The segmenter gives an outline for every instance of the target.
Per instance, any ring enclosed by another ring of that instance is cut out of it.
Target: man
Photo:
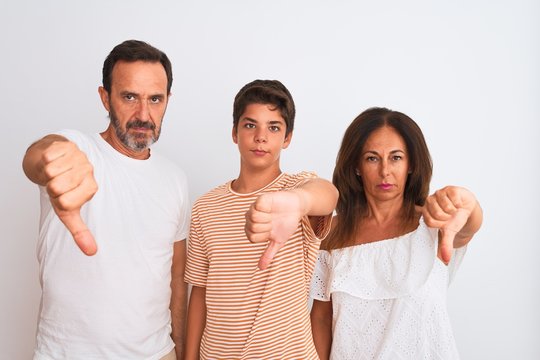
[[[158,140],[172,85],[171,63],[163,52],[141,41],[129,40],[115,46],[103,64],[103,86],[99,88],[99,95],[110,119],[109,127],[100,134],[87,135],[73,130],[66,130],[46,136],[29,147],[23,161],[23,168],[28,178],[40,186],[41,214],[38,250],[42,295],[34,359],[175,359],[175,354],[182,358],[186,301],[186,286],[183,280],[185,260],[185,242],[189,221],[189,205],[185,175],[174,164],[150,149],[150,145]]]

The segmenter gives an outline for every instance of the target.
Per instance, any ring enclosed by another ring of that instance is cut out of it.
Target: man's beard
[[[110,109],[109,117],[114,128],[116,134],[120,141],[128,148],[137,152],[142,152],[148,148],[159,139],[161,128],[156,126],[155,124],[149,121],[143,121],[138,119],[127,122],[125,131],[121,126],[117,118],[113,109]],[[152,134],[149,138],[146,133],[139,133],[131,134],[127,131],[132,127],[143,128],[152,130]]]

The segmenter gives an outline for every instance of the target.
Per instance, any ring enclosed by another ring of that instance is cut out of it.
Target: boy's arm
[[[301,219],[305,216],[323,216],[331,214],[335,207],[338,197],[338,192],[332,183],[323,179],[311,179],[293,189],[264,194],[257,198],[246,214],[246,222],[245,229],[248,239],[253,242],[263,242],[268,241],[269,243],[259,262],[259,269],[266,269],[275,255],[296,230]]]
[[[196,286],[192,286],[189,303],[187,319],[187,330],[185,353],[185,360],[198,360],[200,355],[200,345],[203,333],[206,323],[206,304],[205,300],[206,294],[206,288]]]
[[[186,257],[186,239],[175,242],[174,246],[171,273],[171,300],[170,304],[172,332],[171,336],[175,344],[175,350],[177,359],[183,359],[184,355],[186,320],[187,296],[187,285],[184,281],[184,277]]]
[[[313,300],[313,303],[310,315],[313,338],[316,350],[320,359],[323,360],[329,359],[331,350],[332,338],[332,301],[325,301]]]
[[[97,247],[93,236],[80,216],[80,208],[93,197],[97,190],[97,184],[93,175],[93,167],[85,155],[74,143],[59,135],[48,135],[30,146],[23,159],[23,169],[29,180],[41,186],[45,186],[50,198],[51,204],[56,214],[72,235],[79,248],[87,255],[92,255],[96,253]]]

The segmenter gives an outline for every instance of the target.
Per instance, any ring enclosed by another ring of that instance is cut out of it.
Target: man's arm
[[[183,240],[175,242],[174,246],[171,273],[171,300],[170,305],[172,332],[171,336],[175,344],[175,348],[176,356],[178,360],[184,359],[185,332],[186,326],[187,291],[187,285],[184,281],[184,276],[186,257],[186,242],[184,238]]]
[[[200,355],[200,345],[203,333],[206,323],[206,288],[196,286],[192,286],[189,303],[187,319],[187,328],[185,356],[185,360],[198,360]]]
[[[29,146],[23,160],[23,169],[29,180],[39,185],[45,186],[50,198],[51,204],[56,214],[72,235],[79,248],[87,255],[96,254],[97,246],[93,236],[80,216],[80,208],[93,197],[97,190],[97,184],[93,175],[93,167],[83,152],[73,143],[58,135],[49,135]]]
[[[245,229],[248,239],[253,242],[261,242],[270,241],[259,262],[259,269],[266,269],[276,254],[297,229],[299,223],[304,216],[323,216],[331,214],[335,207],[338,197],[338,192],[332,183],[323,179],[310,179],[303,184],[293,189],[263,194],[252,204],[246,215],[246,224]]]

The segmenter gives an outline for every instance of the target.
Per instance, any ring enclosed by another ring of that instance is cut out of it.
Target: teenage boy
[[[320,242],[328,232],[338,193],[331,183],[307,172],[292,175],[282,173],[279,162],[281,150],[287,148],[292,138],[295,110],[293,99],[284,85],[277,80],[255,80],[242,88],[234,99],[232,139],[239,147],[241,164],[238,178],[212,190],[197,200],[193,207],[185,279],[192,287],[188,313],[188,330],[186,344],[186,359],[271,359],[318,359],[313,343],[308,310],[308,290]]]

